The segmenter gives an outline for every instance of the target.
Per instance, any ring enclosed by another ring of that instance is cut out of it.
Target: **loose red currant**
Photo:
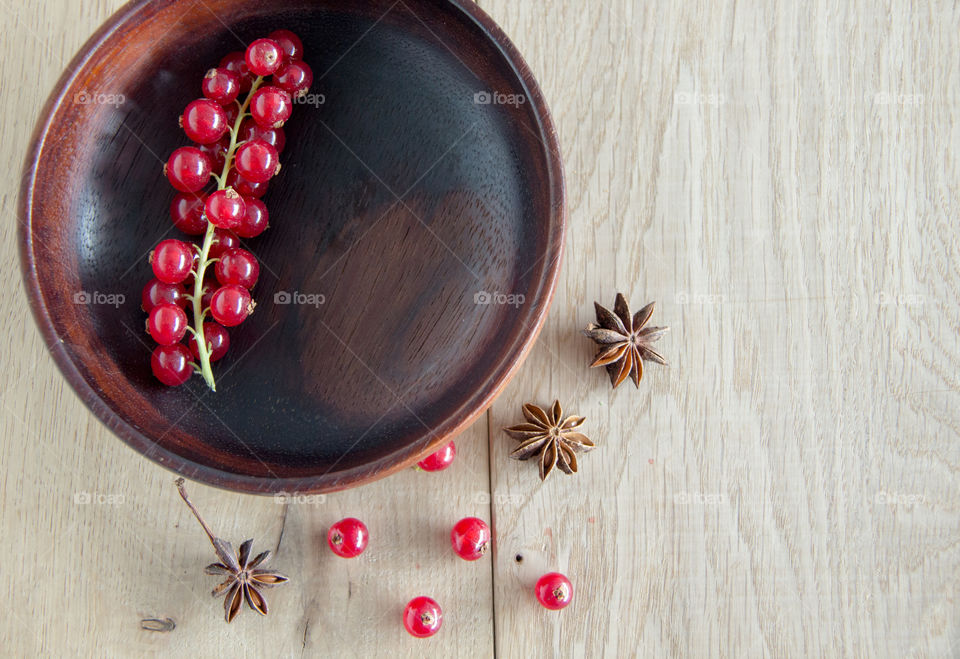
[[[253,312],[254,304],[248,291],[241,286],[232,284],[220,287],[212,296],[210,304],[211,315],[219,323],[227,327],[232,327],[240,324]]]
[[[231,229],[239,225],[245,214],[245,205],[242,196],[230,186],[222,190],[218,190],[210,194],[205,203],[205,212],[207,220],[218,228]]]
[[[156,278],[165,283],[176,284],[184,281],[190,275],[195,255],[193,247],[190,243],[173,239],[167,239],[158,244],[150,256],[150,262]]]
[[[274,147],[266,142],[254,139],[241,145],[235,152],[235,166],[240,176],[254,183],[262,183],[267,181],[279,171],[280,166],[278,153]]]
[[[148,313],[157,305],[166,303],[180,306],[184,306],[187,302],[185,288],[180,284],[171,284],[160,281],[159,279],[153,278],[144,286],[141,298],[143,310]]]
[[[275,85],[288,92],[294,97],[301,96],[307,92],[313,81],[313,76],[311,68],[304,61],[293,61],[286,65],[274,76],[273,81]]]
[[[255,183],[240,175],[238,171],[232,167],[227,178],[227,185],[234,188],[244,197],[249,197],[260,198],[265,194],[268,188],[268,182]]]
[[[345,518],[332,525],[328,532],[328,543],[332,551],[339,556],[346,558],[356,557],[364,551],[368,543],[369,535],[367,527],[360,520],[353,518]]]
[[[240,241],[238,237],[234,232],[220,228],[216,228],[214,232],[214,241],[209,251],[210,258],[218,258],[226,251],[240,246]]]
[[[573,590],[571,582],[562,574],[554,572],[543,575],[537,582],[535,588],[535,594],[537,599],[546,609],[559,610],[570,604],[573,596]]]
[[[187,329],[188,321],[185,311],[179,306],[167,303],[162,303],[153,307],[149,314],[147,325],[148,330],[152,338],[160,345],[172,345],[179,342],[183,337]]]
[[[245,60],[248,70],[257,76],[265,76],[274,74],[283,63],[283,53],[278,43],[272,39],[262,38],[254,41],[247,48],[245,54]]]
[[[218,102],[206,98],[202,98],[189,103],[180,119],[181,126],[189,139],[200,144],[208,144],[216,142],[221,139],[228,129],[225,112]]]
[[[182,192],[195,192],[203,188],[207,183],[210,176],[212,165],[208,157],[197,147],[182,147],[175,150],[169,158],[164,168],[164,172],[173,187]]]
[[[229,347],[229,335],[226,329],[222,326],[213,322],[204,322],[203,327],[204,339],[207,345],[210,362],[215,362],[224,356]],[[188,341],[192,354],[199,360],[199,354],[196,339],[192,334]]]
[[[269,215],[266,206],[263,202],[255,198],[249,197],[244,199],[246,208],[245,214],[239,225],[234,230],[237,235],[243,238],[252,238],[258,236],[267,228]]]
[[[206,195],[195,193],[180,193],[174,199],[170,207],[170,212],[173,223],[179,230],[189,235],[199,235],[204,233],[207,227],[207,222],[203,215]]]
[[[267,35],[280,46],[285,61],[301,60],[303,53],[303,45],[299,37],[294,33],[289,30],[283,29],[279,29]]]
[[[215,274],[217,279],[222,285],[231,284],[236,284],[248,289],[254,287],[259,275],[259,266],[257,260],[253,254],[246,250],[235,248],[222,253],[215,267]]]
[[[191,363],[192,356],[189,350],[181,344],[158,346],[153,352],[151,358],[151,369],[155,377],[164,384],[170,386],[176,386],[181,385],[189,379],[193,371]]]
[[[292,99],[289,93],[276,86],[267,86],[259,88],[252,96],[249,105],[249,111],[256,123],[264,127],[280,127],[290,117],[292,110]]]
[[[456,455],[456,444],[452,441],[417,464],[418,468],[428,472],[439,471],[445,469],[451,465]]]
[[[238,77],[240,92],[247,92],[251,87],[254,76],[250,73],[245,60],[245,53],[237,51],[228,54],[221,59],[220,66]]]
[[[478,560],[486,553],[491,539],[490,529],[484,520],[474,517],[468,517],[462,519],[455,524],[451,532],[451,542],[454,552],[463,559],[470,561]]]
[[[232,103],[237,97],[240,91],[240,85],[239,76],[234,72],[222,67],[211,69],[206,73],[202,82],[202,92],[205,97],[215,101],[221,105],[226,105]]]
[[[258,139],[273,145],[278,154],[282,152],[285,145],[285,134],[282,128],[265,128],[260,126],[251,118],[247,118],[242,122],[238,138],[239,141],[244,142]]]
[[[222,171],[229,148],[230,137],[227,135],[218,141],[213,143],[199,145],[199,149],[207,156],[211,163],[211,168],[215,173]]]
[[[438,603],[429,597],[422,596],[411,599],[404,609],[403,620],[406,630],[412,635],[419,638],[432,636],[439,630],[442,624],[442,611]]]

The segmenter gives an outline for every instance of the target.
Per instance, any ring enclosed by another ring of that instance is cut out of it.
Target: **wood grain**
[[[65,385],[42,345],[18,285],[14,176],[2,182],[1,269],[10,284],[0,292],[2,395],[2,526],[12,550],[1,575],[9,613],[0,624],[0,643],[11,656],[103,654],[338,656],[353,650],[364,656],[771,656],[960,657],[960,327],[958,114],[960,13],[951,3],[877,5],[870,3],[645,3],[604,0],[588,13],[572,0],[535,4],[491,0],[482,4],[525,54],[552,107],[565,159],[571,221],[559,289],[543,335],[517,378],[461,440],[457,464],[439,475],[405,471],[377,484],[290,506],[193,485],[191,493],[212,524],[233,541],[249,532],[266,546],[281,544],[275,563],[299,580],[274,592],[268,620],[244,616],[227,629],[199,571],[210,558],[206,540],[175,495],[170,474],[135,455],[94,419]],[[38,108],[69,58],[120,2],[16,4],[0,0],[9,35],[3,42],[0,154],[6,172],[18,172]],[[628,384],[611,393],[603,370],[587,371],[593,347],[577,330],[591,321],[593,300],[610,305],[620,289],[635,307],[656,299],[655,323],[673,327],[659,346],[673,365],[648,368],[638,392]],[[601,447],[581,459],[581,473],[537,482],[534,465],[506,458],[513,442],[498,430],[519,420],[522,401],[549,403],[555,397],[588,419],[584,429]],[[493,563],[460,564],[446,548],[448,527],[462,514],[492,514],[497,540]],[[326,525],[347,514],[362,516],[374,532],[368,554],[354,562],[335,562],[320,544]],[[422,590],[434,594],[447,613],[443,632],[428,642],[408,639],[399,625],[399,607]],[[529,590],[546,569],[561,569],[575,582],[575,604],[559,614],[539,610]],[[171,617],[177,625],[171,632],[140,631],[140,619]],[[103,503],[74,503],[85,492]]]

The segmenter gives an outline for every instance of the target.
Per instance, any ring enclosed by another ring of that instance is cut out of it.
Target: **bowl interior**
[[[145,454],[191,477],[246,491],[333,490],[391,471],[444,441],[488,405],[534,339],[545,314],[557,268],[563,228],[562,180],[552,130],[535,85],[500,33],[475,7],[439,0],[405,0],[401,2],[155,2],[131,7],[100,32],[52,101],[25,184],[25,271],[35,311],[63,370],[83,398],[118,434]],[[176,122],[186,103],[199,96],[200,79],[223,55],[282,26],[300,34],[316,83],[287,123],[281,170],[263,199],[270,212],[270,230],[244,243],[261,261],[256,313],[231,333],[230,353],[214,367],[219,391],[209,392],[198,377],[179,389],[162,386],[152,378],[139,291],[151,277],[148,253],[162,238],[183,236],[172,227],[167,210],[175,192],[161,175],[162,164],[172,150],[188,142]]]

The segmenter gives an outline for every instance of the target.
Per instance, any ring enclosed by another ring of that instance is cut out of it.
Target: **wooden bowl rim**
[[[133,427],[104,402],[88,383],[70,357],[57,334],[41,291],[32,244],[32,202],[41,154],[55,115],[75,79],[104,44],[132,17],[149,6],[157,12],[183,0],[132,0],[111,16],[85,43],[67,66],[44,105],[32,135],[23,170],[19,196],[19,235],[21,268],[29,303],[46,345],[59,369],[82,402],[117,436],[140,454],[180,475],[220,488],[250,494],[309,493],[332,492],[369,483],[411,466],[453,439],[485,412],[524,362],[543,327],[555,291],[564,245],[567,217],[564,171],[555,127],[541,90],[525,60],[501,28],[472,0],[445,0],[474,22],[498,49],[527,93],[540,129],[540,137],[550,181],[550,239],[546,247],[546,280],[540,282],[542,292],[533,311],[533,326],[521,343],[512,364],[497,378],[492,378],[484,384],[485,394],[459,422],[437,436],[420,451],[414,451],[411,444],[369,463],[344,471],[304,477],[276,478],[238,474],[187,459],[163,447]],[[410,454],[397,460],[396,455],[404,452]]]

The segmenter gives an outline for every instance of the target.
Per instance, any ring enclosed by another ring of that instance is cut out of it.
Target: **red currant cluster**
[[[467,517],[458,521],[451,530],[450,540],[454,553],[466,561],[476,561],[486,554],[492,539],[491,530],[485,521],[475,517]],[[346,558],[353,558],[360,555],[366,549],[369,539],[369,530],[361,520],[354,518],[344,518],[330,527],[327,538],[329,547],[336,555]],[[403,623],[406,630],[415,637],[428,637],[434,635],[441,627],[443,614],[440,605],[430,597],[418,596],[409,601],[403,612]],[[534,593],[541,605],[552,610],[562,609],[571,602],[573,594],[572,584],[564,575],[555,572],[543,575],[536,583]],[[426,471],[438,471],[449,467],[456,453],[455,444],[451,442],[419,463],[420,468]]]
[[[286,143],[282,126],[290,116],[295,98],[306,93],[313,80],[311,68],[302,61],[303,46],[298,36],[287,30],[276,30],[268,38],[255,40],[245,51],[225,55],[218,67],[208,71],[202,82],[203,97],[189,103],[179,121],[188,138],[196,144],[175,149],[164,167],[165,175],[178,192],[169,209],[174,225],[186,235],[203,236],[201,245],[177,239],[163,240],[151,253],[150,260],[155,278],[143,288],[142,307],[149,315],[146,329],[159,346],[152,352],[151,365],[154,375],[166,385],[182,385],[193,372],[200,372],[212,391],[216,388],[210,364],[224,356],[230,344],[227,328],[239,325],[255,308],[250,292],[260,274],[256,256],[238,246],[241,238],[255,238],[267,228],[269,212],[260,198],[266,192],[269,179],[280,171],[279,155]],[[189,325],[186,310],[191,305],[194,324]],[[213,177],[217,189],[204,192]],[[180,342],[189,331],[189,349]],[[213,277],[207,277],[207,268],[214,264]]]

